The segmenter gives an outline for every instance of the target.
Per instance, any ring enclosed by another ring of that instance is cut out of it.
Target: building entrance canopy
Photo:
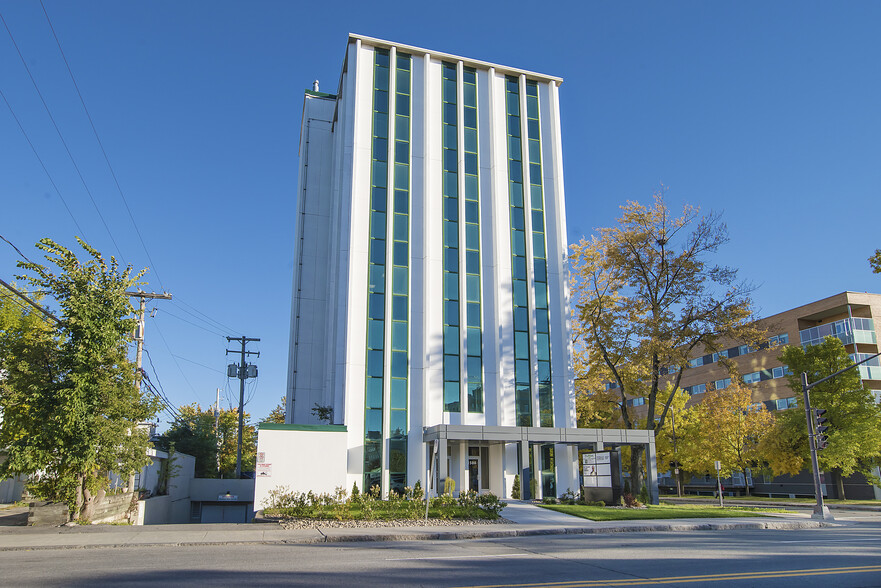
[[[531,472],[529,466],[529,449],[532,444],[550,444],[568,446],[593,445],[595,450],[614,447],[639,445],[644,447],[648,473],[647,482],[651,504],[658,504],[658,486],[654,432],[645,430],[530,427],[463,425],[435,425],[423,429],[423,442],[430,445],[438,455],[439,463],[445,463],[449,443],[501,444],[516,443],[520,445],[520,472],[524,499],[529,497]],[[573,453],[575,461],[574,469],[577,473],[577,451]]]

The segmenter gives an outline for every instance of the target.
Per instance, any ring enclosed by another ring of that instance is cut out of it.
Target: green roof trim
[[[258,426],[260,430],[274,430],[297,431],[326,432],[347,432],[347,427],[344,425],[316,425],[294,424],[264,423],[259,423]]]
[[[306,89],[305,92],[306,95],[322,98],[336,99],[337,97],[336,95],[322,92],[318,91],[314,91]]]

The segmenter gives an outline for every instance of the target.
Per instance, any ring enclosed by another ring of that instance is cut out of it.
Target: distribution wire
[[[33,143],[24,128],[21,122],[2,90],[0,88],[0,95],[13,117],[20,131],[24,137],[43,170],[63,204],[82,238],[86,239],[85,233],[77,221],[71,209],[67,203],[59,188],[36,149]]]
[[[50,120],[51,121],[68,156],[82,183],[85,190],[89,197],[117,252],[125,265],[129,265],[122,254],[121,248],[118,245],[91,192],[71,152],[69,147],[60,130],[38,86],[17,43],[1,13],[0,20],[3,24],[38,95]]]
[[[132,224],[148,259],[159,284],[163,291],[165,291],[164,286],[137,224],[122,189],[116,174],[110,162],[109,158],[97,131],[96,127],[79,88],[69,63],[63,50],[59,39],[46,9],[42,1],[39,1],[47,22],[68,72],[79,99],[107,165]]]
[[[209,329],[198,324],[183,318],[171,313],[166,310],[163,314],[170,316],[176,319],[186,323],[210,333],[220,337],[224,337],[224,335],[217,331]]]

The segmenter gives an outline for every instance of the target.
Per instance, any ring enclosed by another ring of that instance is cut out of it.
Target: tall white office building
[[[577,452],[575,422],[559,94],[561,78],[353,34],[349,36],[341,76],[334,94],[307,90],[302,114],[287,405],[288,430],[334,433],[337,446],[344,446],[345,487],[381,485],[384,492],[434,478],[454,477],[458,489],[488,490],[509,497],[514,474],[539,476],[538,492],[547,496],[578,488]],[[315,407],[332,408],[332,426],[321,425]]]

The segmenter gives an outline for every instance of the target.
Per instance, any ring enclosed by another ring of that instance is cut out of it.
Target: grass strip
[[[598,506],[576,505],[539,505],[545,508],[594,521],[643,520],[660,519],[705,518],[760,517],[769,512],[790,512],[783,509],[754,508],[744,507],[725,507],[697,505],[663,505],[650,505],[643,509],[602,507]]]

